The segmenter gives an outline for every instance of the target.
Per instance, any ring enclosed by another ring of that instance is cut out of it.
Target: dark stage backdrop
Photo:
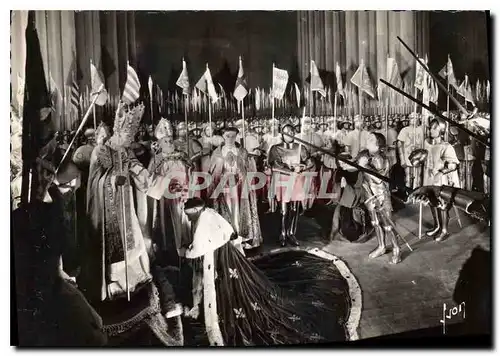
[[[489,63],[490,57],[488,49],[488,38],[487,19],[488,13],[475,11],[453,12],[436,11],[431,13],[430,20],[430,68],[438,72],[446,62],[448,54],[450,54],[454,67],[455,74],[458,80],[463,80],[466,73],[475,85],[476,79],[483,80],[490,79],[489,75]]]
[[[140,70],[143,75],[151,74],[164,90],[174,86],[181,69],[181,61],[183,56],[187,59],[191,85],[194,85],[201,75],[207,61],[216,81],[222,82],[226,90],[233,90],[238,63],[238,56],[242,55],[250,87],[269,87],[271,83],[271,68],[273,60],[281,68],[296,72],[297,42],[297,13],[282,11],[221,11],[203,12],[172,11],[168,12],[136,12],[136,23],[137,51]],[[484,80],[489,79],[489,69],[487,12],[447,12],[443,11],[429,13],[429,52],[430,66],[436,73],[446,62],[447,54],[451,55],[457,78],[462,81],[467,73],[474,84],[477,79]]]
[[[136,12],[136,21],[138,53],[140,70],[145,75],[150,72],[155,80],[165,90],[174,85],[182,67],[181,62],[183,55],[187,62],[191,85],[195,84],[202,74],[208,62],[213,78],[224,86],[226,91],[234,89],[234,83],[238,69],[238,56],[242,56],[244,69],[247,75],[249,87],[270,87],[272,80],[272,66],[273,60],[279,68],[291,70],[296,56],[297,29],[295,12],[279,11],[270,12],[258,11],[223,11],[203,12],[171,11],[169,12]]]

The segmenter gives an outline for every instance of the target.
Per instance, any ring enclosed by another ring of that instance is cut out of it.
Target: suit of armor
[[[392,208],[390,192],[388,183],[370,174],[364,173],[364,180],[362,185],[365,195],[365,204],[370,214],[372,223],[374,227],[378,241],[378,245],[377,249],[371,252],[369,256],[371,258],[379,257],[387,252],[385,241],[385,236],[388,235],[393,246],[393,255],[390,263],[395,264],[401,262],[398,240],[399,235],[394,228],[394,223],[392,220]],[[388,175],[390,166],[389,161],[386,156],[380,153],[369,153],[368,150],[362,150],[358,156],[356,161],[360,166],[365,167],[384,176]]]

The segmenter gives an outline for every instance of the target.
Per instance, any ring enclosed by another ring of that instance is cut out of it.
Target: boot
[[[299,209],[298,207],[294,210],[290,211],[291,216],[290,223],[288,231],[287,238],[288,241],[291,245],[296,247],[299,246],[299,243],[295,236],[297,228],[299,215]]]
[[[378,243],[378,247],[373,251],[369,254],[369,258],[373,259],[378,257],[384,255],[387,251],[385,244],[385,236],[383,231],[380,225],[377,225],[373,227],[375,230]]]
[[[287,229],[289,217],[287,216],[291,213],[290,212],[286,207],[287,206],[282,206],[281,217],[282,217],[281,228],[281,232],[279,240],[281,248],[286,246]]]
[[[448,226],[449,222],[449,210],[440,210],[442,222],[442,227],[441,232],[437,238],[434,240],[437,242],[441,242],[447,239],[449,236]]]
[[[438,208],[434,207],[431,207],[431,212],[433,217],[434,223],[434,227],[433,229],[426,232],[426,235],[429,237],[434,237],[440,232],[441,228],[441,221],[439,212]]]

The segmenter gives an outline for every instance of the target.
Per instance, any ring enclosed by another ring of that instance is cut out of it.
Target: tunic
[[[457,170],[456,170],[446,175],[441,175],[440,179],[436,174],[437,171],[444,168],[446,163],[453,163],[458,165],[459,161],[454,150],[452,145],[446,142],[435,144],[431,144],[427,139],[424,143],[424,149],[427,149],[428,154],[424,169],[424,178],[423,185],[446,185],[460,188],[460,183]]]

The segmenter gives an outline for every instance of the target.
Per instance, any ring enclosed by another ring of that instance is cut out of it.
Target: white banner
[[[288,82],[288,72],[285,70],[279,69],[274,67],[273,70],[273,85],[272,87],[273,97],[277,99],[282,99]]]

